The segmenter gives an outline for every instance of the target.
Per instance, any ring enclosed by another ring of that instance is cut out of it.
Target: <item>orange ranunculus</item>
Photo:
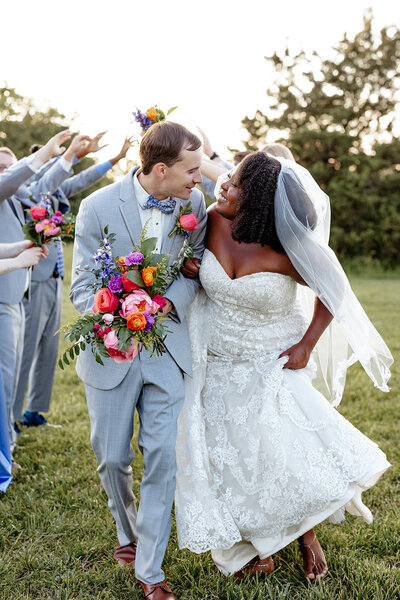
[[[136,312],[129,315],[128,314],[127,321],[127,327],[132,330],[142,330],[145,328],[146,324],[146,319],[143,313],[141,312]]]
[[[139,286],[130,280],[126,275],[122,275],[121,278],[121,282],[125,291],[128,292],[132,292],[132,291],[140,289],[140,286]]]
[[[125,261],[125,257],[118,257],[120,258],[116,261],[115,265],[120,267],[123,273],[125,273],[127,269],[124,261]]]
[[[157,275],[157,267],[147,267],[142,270],[142,278],[146,286],[152,286],[155,278]]]
[[[93,312],[108,313],[113,313],[117,309],[119,305],[119,301],[117,296],[112,293],[108,288],[102,288],[94,295],[94,301]]]
[[[182,228],[188,231],[197,230],[198,228],[198,221],[196,215],[193,213],[189,214],[186,214],[182,215],[179,219],[180,224]]]
[[[150,120],[154,120],[158,115],[158,113],[155,107],[151,107],[146,111],[146,115]]]

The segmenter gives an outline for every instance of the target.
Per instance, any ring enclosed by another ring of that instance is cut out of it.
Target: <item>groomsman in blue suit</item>
[[[98,472],[108,497],[108,505],[116,523],[118,542],[113,558],[120,563],[135,566],[136,576],[144,591],[145,596],[151,600],[174,600],[175,596],[165,583],[162,564],[171,528],[171,511],[175,488],[177,419],[184,399],[184,373],[192,374],[190,346],[185,316],[198,288],[198,281],[180,276],[170,284],[165,294],[167,301],[162,313],[170,315],[165,343],[167,350],[161,357],[152,357],[145,351],[140,352],[131,363],[116,363],[112,358],[104,359],[104,366],[98,365],[89,349],[79,354],[76,372],[84,382],[91,424],[91,443],[99,463]],[[201,182],[200,170],[202,153],[200,139],[178,123],[164,121],[151,126],[142,139],[140,146],[141,167],[133,169],[122,181],[97,191],[82,202],[76,224],[72,281],[70,297],[80,314],[92,309],[94,299],[92,291],[86,288],[93,278],[85,271],[75,271],[79,265],[94,265],[94,256],[106,225],[117,236],[112,249],[116,256],[126,256],[139,239],[143,225],[148,221],[148,236],[158,238],[157,250],[170,255],[175,261],[185,238],[179,234],[169,237],[181,209],[190,201],[198,220],[198,230],[189,232],[189,243],[198,259],[203,257],[206,213],[203,195],[195,186]],[[132,489],[132,470],[130,464],[134,455],[131,444],[135,408],[138,412],[140,422],[138,441],[144,464],[138,511]]]
[[[51,243],[49,247],[49,257],[45,260],[41,260],[32,273],[30,299],[24,299],[25,315],[25,329],[24,346],[14,405],[14,417],[21,425],[36,426],[47,424],[47,419],[40,413],[49,411],[53,381],[57,358],[59,335],[54,335],[60,327],[62,303],[62,281],[64,273],[63,251],[61,243]],[[104,163],[92,166],[73,177],[72,164],[88,154],[100,150],[99,142],[104,134],[104,131],[92,139],[82,136],[76,136],[62,158],[69,163],[65,180],[51,196],[54,210],[60,210],[63,214],[69,210],[69,198],[98,180],[121,159],[125,157],[128,150],[131,146],[131,140],[126,139],[119,153],[114,157]],[[33,204],[29,197],[30,186],[27,190],[19,189],[17,195],[26,208]],[[38,180],[47,173],[47,165],[33,178]],[[25,393],[28,385],[25,414],[22,414]],[[54,168],[54,163],[49,170]]]
[[[15,441],[13,406],[23,346],[24,326],[24,312],[22,300],[29,285],[28,269],[21,269],[5,274],[0,279],[0,366],[2,373],[11,448],[13,448]],[[6,167],[0,172],[0,238],[2,242],[10,243],[22,241],[24,237],[22,227],[25,221],[25,215],[21,204],[15,196],[15,191],[29,178],[48,160],[64,151],[61,145],[70,137],[70,133],[66,131],[55,135],[36,155],[17,161],[10,151],[0,149],[0,164]],[[61,166],[58,166],[37,184],[35,188],[36,193],[40,193],[53,184],[57,186],[59,181]],[[8,165],[10,161],[15,162],[13,166]]]

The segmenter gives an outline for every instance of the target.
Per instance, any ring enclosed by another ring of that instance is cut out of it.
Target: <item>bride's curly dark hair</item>
[[[236,176],[235,182],[241,190],[238,202],[238,212],[232,224],[232,236],[235,241],[247,243],[256,243],[269,246],[279,253],[285,252],[278,238],[275,225],[274,204],[274,198],[277,186],[278,177],[282,166],[278,161],[262,152],[257,152],[243,159]]]

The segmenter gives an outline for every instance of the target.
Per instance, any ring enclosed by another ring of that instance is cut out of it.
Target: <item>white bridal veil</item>
[[[330,227],[330,205],[328,196],[323,192],[307,170],[293,161],[274,156],[282,165],[278,180],[275,198],[275,218],[277,234],[284,249],[296,270],[310,288],[301,289],[301,297],[304,306],[311,319],[316,294],[335,318],[321,337],[316,346],[316,357],[318,365],[318,375],[316,383],[323,393],[327,391],[331,401],[336,407],[342,398],[347,368],[358,360],[376,386],[383,391],[389,391],[387,384],[390,374],[389,368],[393,361],[391,353],[380,335],[370,321],[351,288],[348,279],[335,254],[328,244]],[[220,176],[216,188],[216,195],[219,188],[224,176]]]

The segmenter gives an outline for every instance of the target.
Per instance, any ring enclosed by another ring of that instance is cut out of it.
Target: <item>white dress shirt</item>
[[[159,253],[162,244],[163,236],[168,235],[169,232],[165,232],[168,215],[157,208],[147,209],[143,209],[143,207],[147,201],[150,195],[141,185],[138,179],[139,170],[134,174],[133,181],[134,189],[139,208],[142,229],[148,219],[147,230],[147,237],[156,237],[158,241],[155,250],[155,252]]]

